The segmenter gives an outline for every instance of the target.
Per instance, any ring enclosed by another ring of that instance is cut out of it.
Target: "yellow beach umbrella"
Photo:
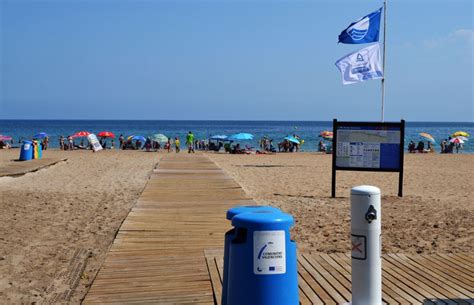
[[[457,137],[459,136],[468,137],[470,136],[469,133],[462,131],[458,131],[454,133],[450,136],[453,137]]]

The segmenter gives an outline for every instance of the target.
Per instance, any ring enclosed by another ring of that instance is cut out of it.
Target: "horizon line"
[[[0,121],[161,121],[198,122],[261,122],[332,122],[334,119],[328,120],[274,120],[252,119],[242,120],[234,119],[79,119],[75,118],[65,119],[54,119],[46,118],[37,119],[27,118],[29,119],[20,118],[6,119],[0,118]],[[474,124],[474,121],[411,121],[405,119],[405,122],[420,123],[461,123]],[[355,122],[381,122],[378,120],[352,120]],[[383,122],[398,122],[400,121],[394,120],[386,120]],[[348,120],[339,120],[342,121],[350,121]]]

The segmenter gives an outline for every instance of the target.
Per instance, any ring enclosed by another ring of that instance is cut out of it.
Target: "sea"
[[[242,132],[254,134],[255,139],[243,142],[248,146],[258,147],[258,140],[265,136],[274,140],[274,146],[286,136],[295,134],[304,139],[304,143],[301,147],[301,151],[315,151],[320,140],[319,134],[323,131],[332,129],[332,121],[207,121],[203,120],[195,121],[173,120],[0,120],[0,134],[12,136],[15,146],[19,146],[19,141],[30,138],[41,132],[46,132],[50,140],[50,147],[59,147],[59,137],[62,135],[66,137],[80,131],[87,131],[93,133],[98,133],[102,131],[111,131],[118,137],[121,133],[125,136],[134,135],[141,135],[145,137],[154,134],[160,133],[172,138],[179,137],[183,143],[186,135],[189,131],[193,132],[196,139],[206,139],[214,135],[229,135]],[[410,140],[417,142],[423,139],[418,134],[424,132],[431,134],[438,143],[434,145],[436,152],[440,150],[439,144],[443,139],[447,139],[451,134],[457,131],[464,131],[470,134],[474,135],[474,122],[414,122],[406,121],[405,136],[405,150]],[[474,153],[474,136],[472,140],[465,142],[462,153]]]

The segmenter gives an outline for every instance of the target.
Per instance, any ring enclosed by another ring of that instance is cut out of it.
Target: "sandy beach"
[[[0,304],[32,304],[55,303],[54,298],[58,295],[69,292],[69,285],[77,285],[71,297],[71,304],[78,304],[83,297],[102,263],[118,229],[142,191],[151,172],[159,158],[159,154],[130,151],[106,151],[94,154],[89,151],[65,152],[49,150],[44,153],[49,157],[63,157],[69,160],[45,169],[16,178],[4,177],[0,179],[0,232]],[[19,150],[1,150],[0,155],[0,167],[18,156]],[[78,283],[71,283],[70,280],[78,277]]]
[[[47,150],[48,156],[69,159],[51,167],[16,178],[0,178],[1,235],[0,240],[0,304],[19,304],[54,303],[55,296],[70,292],[71,305],[80,303],[101,265],[119,227],[145,186],[151,172],[162,154],[131,151],[106,151],[94,154],[89,151],[64,152]],[[474,155],[407,155],[405,161],[405,185],[403,198],[397,198],[397,174],[385,173],[338,172],[337,199],[330,198],[330,177],[331,156],[314,153],[296,153],[265,155],[232,155],[208,153],[206,154],[232,176],[258,203],[275,205],[294,216],[296,221],[292,234],[298,245],[299,251],[314,252],[348,252],[350,223],[349,194],[351,186],[366,184],[379,186],[383,193],[383,251],[403,253],[449,253],[473,251],[474,222],[473,187]],[[18,150],[0,151],[0,167],[18,156]],[[78,278],[73,291],[67,291],[71,284],[66,279],[71,276]]]

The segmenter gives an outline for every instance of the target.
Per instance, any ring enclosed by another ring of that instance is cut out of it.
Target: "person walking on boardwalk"
[[[180,149],[180,141],[178,137],[175,137],[174,143],[175,145],[175,149],[176,153],[179,153]]]
[[[186,143],[188,147],[188,153],[194,153],[194,136],[192,132],[190,130],[186,138]]]

